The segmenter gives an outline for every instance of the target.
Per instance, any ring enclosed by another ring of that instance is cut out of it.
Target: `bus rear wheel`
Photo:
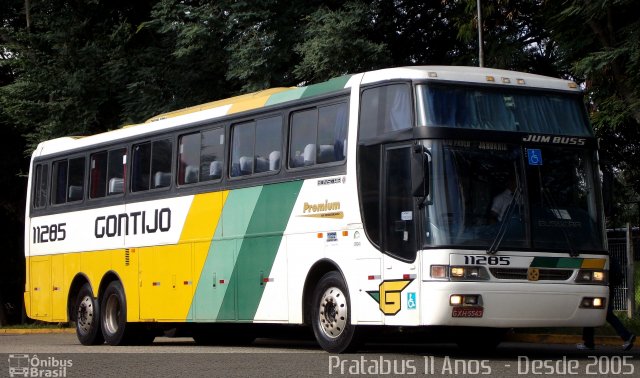
[[[100,308],[98,300],[95,299],[90,285],[86,282],[81,288],[77,296],[75,309],[76,313],[76,334],[79,341],[84,345],[99,345],[104,343],[103,335],[101,331],[100,320]]]
[[[341,353],[354,351],[359,345],[359,339],[356,334],[356,327],[351,324],[350,301],[346,285],[340,274],[335,270],[324,275],[318,283],[314,291],[311,308],[312,314],[312,326],[316,340],[323,349],[331,353]]]
[[[143,324],[127,323],[126,303],[126,299],[123,287],[120,281],[112,281],[107,287],[102,297],[101,306],[101,326],[105,341],[110,345],[142,345],[152,343],[155,338],[155,334],[150,330],[145,329]]]

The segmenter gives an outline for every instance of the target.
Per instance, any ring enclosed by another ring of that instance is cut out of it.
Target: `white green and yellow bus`
[[[145,123],[91,136],[61,138],[40,143],[33,153],[29,177],[25,235],[26,275],[25,300],[28,317],[49,322],[75,322],[80,343],[115,345],[152,342],[157,328],[181,326],[192,331],[195,341],[207,343],[249,340],[260,325],[310,325],[320,346],[330,352],[352,351],[370,330],[443,326],[463,330],[460,342],[490,343],[506,329],[522,327],[578,327],[603,325],[606,312],[608,263],[596,144],[583,103],[581,91],[574,82],[530,74],[485,68],[427,66],[384,69],[341,77],[305,87],[270,89],[157,116]]]

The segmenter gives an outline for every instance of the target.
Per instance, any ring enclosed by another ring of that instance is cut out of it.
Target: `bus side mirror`
[[[422,198],[426,199],[430,194],[430,154],[423,145],[415,145],[412,157],[411,167],[412,185],[412,192],[414,197]]]

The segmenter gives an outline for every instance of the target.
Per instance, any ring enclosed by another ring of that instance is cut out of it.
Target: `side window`
[[[51,195],[53,204],[59,204],[66,203],[67,184],[68,168],[68,160],[61,160],[53,162],[53,166],[52,191]]]
[[[180,137],[179,144],[178,184],[181,185],[193,183],[197,183],[199,175],[200,141],[201,136],[200,133],[195,133]]]
[[[134,145],[133,149],[132,192],[142,191],[159,188],[169,187],[171,183],[171,168],[172,144],[170,140],[166,139],[152,142],[148,142]]]
[[[255,122],[249,122],[245,123],[239,124],[233,126],[232,153],[231,177],[249,175],[253,173],[253,158],[255,139]]]
[[[218,180],[221,179],[222,175],[224,160],[224,147],[225,143],[224,128],[219,128],[202,132],[200,155],[200,181]]]
[[[106,184],[108,156],[107,151],[100,151],[102,152],[95,153],[90,156],[90,175],[89,194],[90,198],[100,198],[106,196]]]
[[[33,186],[33,207],[37,209],[45,207],[47,203],[47,197],[49,174],[49,168],[47,164],[38,164],[35,168],[35,174]]]
[[[84,196],[84,185],[85,163],[85,157],[70,159],[69,162],[69,172],[68,191],[67,202],[79,201],[83,200]]]
[[[124,193],[125,189],[124,183],[126,167],[126,148],[119,149],[108,151],[107,183],[107,194],[112,195]]]
[[[346,102],[319,108],[318,135],[317,143],[318,147],[316,157],[316,163],[319,164],[345,160],[346,154],[346,144],[348,121],[348,111]]]
[[[84,197],[84,182],[85,160],[84,156],[79,158],[69,159],[54,161],[53,166],[52,204],[62,204],[68,202],[81,201]]]
[[[132,150],[133,154],[133,162],[132,173],[131,188],[132,192],[135,192],[149,190],[150,186],[151,155],[151,142],[134,145]]]
[[[280,169],[281,152],[282,144],[282,118],[279,116],[257,120],[256,125],[255,161],[255,173],[272,171],[276,171]]]
[[[282,145],[282,116],[276,116],[238,124],[233,126],[231,177],[235,177],[279,170],[280,166]]]
[[[289,153],[289,166],[293,168],[340,161],[344,160],[346,155],[346,141],[348,122],[348,108],[346,102],[295,112],[291,116],[291,135]]]
[[[182,185],[220,179],[222,176],[222,169],[224,161],[224,127],[181,136],[179,140],[178,173],[178,184]]]
[[[393,84],[391,85],[370,88],[363,91],[361,100],[360,119],[360,127],[359,140],[372,138],[385,133],[411,128],[412,124],[411,86],[407,84]]]
[[[164,140],[154,141],[152,144],[152,157],[151,172],[153,180],[151,184],[151,189],[158,188],[169,187],[171,183],[171,176],[172,144],[170,140],[166,139]]]

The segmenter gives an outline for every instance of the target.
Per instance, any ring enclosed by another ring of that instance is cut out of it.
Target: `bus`
[[[26,274],[25,305],[29,318],[50,322],[75,322],[78,340],[85,345],[151,343],[162,327],[190,330],[197,343],[249,342],[261,326],[310,326],[320,347],[334,354],[354,350],[369,334],[382,330],[456,329],[460,345],[497,345],[505,330],[524,327],[587,327],[604,325],[608,299],[608,262],[596,143],[578,86],[571,81],[512,71],[470,67],[417,66],[384,69],[339,77],[326,82],[295,88],[274,88],[160,115],[140,124],[86,137],[65,137],[40,143],[32,154],[28,184],[25,235]]]

